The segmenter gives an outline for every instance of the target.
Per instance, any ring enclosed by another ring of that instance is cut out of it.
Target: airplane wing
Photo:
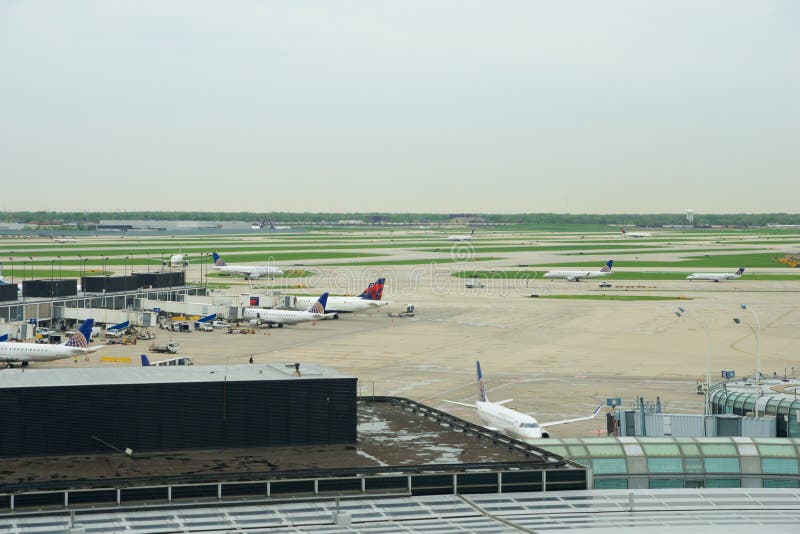
[[[467,407],[475,409],[474,408],[476,407],[472,404],[469,404],[455,401],[445,400],[444,402],[450,403]]]
[[[593,415],[576,418],[551,422],[541,423],[538,425],[541,427],[546,427],[564,424],[576,422],[593,419],[600,411],[602,407],[602,403],[594,410]]]

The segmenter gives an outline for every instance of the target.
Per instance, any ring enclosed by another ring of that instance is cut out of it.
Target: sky
[[[275,1],[259,0],[104,0],[42,1],[0,0],[0,210],[112,211],[139,210],[214,211],[677,213],[799,212],[800,203],[800,1],[758,0],[572,1],[532,0]]]

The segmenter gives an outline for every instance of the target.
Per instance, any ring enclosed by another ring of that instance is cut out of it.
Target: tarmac
[[[552,252],[502,252],[503,260],[470,262],[467,250],[463,262],[421,265],[313,267],[330,261],[304,262],[316,275],[296,282],[310,287],[286,293],[313,294],[329,291],[336,294],[357,294],[378,275],[387,277],[384,299],[393,303],[373,313],[344,314],[340,319],[269,329],[260,327],[255,334],[227,334],[223,331],[175,333],[154,329],[158,341],[173,339],[181,343],[180,355],[191,356],[196,364],[247,363],[251,355],[256,362],[315,362],[358,377],[361,394],[409,397],[479,423],[473,410],[443,402],[447,400],[470,402],[476,398],[475,361],[480,359],[491,400],[514,399],[508,406],[546,421],[586,415],[608,398],[621,397],[626,407],[640,396],[652,401],[658,396],[669,412],[702,413],[703,398],[695,392],[697,383],[705,380],[707,339],[710,347],[710,373],[713,382],[723,369],[736,371],[737,376],[751,375],[756,364],[756,330],[760,336],[762,372],[768,375],[800,372],[796,349],[800,344],[800,280],[759,281],[743,279],[723,282],[655,281],[611,281],[612,288],[598,288],[599,280],[585,280],[578,283],[559,280],[485,280],[483,288],[469,289],[452,272],[477,269],[516,269],[518,265],[597,260],[598,268],[613,254],[606,251],[568,258]],[[134,346],[108,345],[86,361],[61,360],[37,367],[139,365],[139,354],[147,352],[148,341]],[[594,420],[551,428],[553,437],[606,435],[603,413]],[[668,295],[682,300],[650,301],[560,300],[543,298],[552,295],[604,295]],[[390,259],[432,257],[430,253],[398,250]],[[408,304],[415,305],[415,317],[391,318],[386,312],[399,312]],[[100,363],[99,356],[131,357],[131,364]],[[247,282],[239,281],[223,293],[249,292]],[[199,268],[192,265],[186,275],[189,281],[201,281]],[[676,253],[649,255],[647,260],[674,259]],[[760,330],[752,313],[739,307],[743,303],[759,315]],[[679,305],[689,311],[679,318],[674,314]],[[443,243],[444,251],[453,244]]]

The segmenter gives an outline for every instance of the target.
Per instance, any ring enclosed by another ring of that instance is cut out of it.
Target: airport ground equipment
[[[179,343],[171,340],[169,342],[160,344],[158,343],[152,343],[149,348],[151,352],[176,354],[179,351],[180,347]]]

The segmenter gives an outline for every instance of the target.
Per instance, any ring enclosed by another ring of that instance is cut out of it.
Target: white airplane
[[[162,266],[173,268],[176,268],[188,266],[188,262],[185,257],[185,254],[179,252],[179,253],[171,255],[168,260],[162,260]]]
[[[246,308],[243,314],[245,318],[250,318],[250,326],[256,326],[265,325],[268,327],[276,326],[281,327],[286,324],[295,324],[304,322],[321,320],[325,318],[325,307],[328,297],[328,293],[323,293],[309,309],[303,311],[263,308]]]
[[[338,318],[338,313],[347,313],[371,310],[390,304],[390,301],[381,301],[385,278],[379,278],[376,282],[372,282],[368,286],[360,295],[351,297],[345,296],[341,297],[333,296],[329,296],[325,307],[326,311],[326,318]],[[304,309],[313,304],[314,297],[296,297],[295,309]]]
[[[531,416],[503,406],[514,399],[508,399],[497,402],[490,402],[485,391],[485,387],[479,361],[476,363],[477,373],[477,381],[480,397],[473,405],[454,401],[444,401],[446,402],[476,409],[480,418],[488,424],[490,429],[497,430],[517,438],[528,439],[550,438],[549,433],[542,429],[554,426],[593,419],[602,408],[602,404],[595,409],[593,415],[557,421],[541,423]]]
[[[600,270],[592,271],[550,271],[544,274],[543,278],[560,279],[564,279],[577,282],[585,278],[595,278],[607,276],[612,273],[613,260],[609,260]]]
[[[262,230],[265,226],[265,222],[263,219],[258,222],[251,224],[251,230]]]
[[[276,226],[272,220],[269,224],[269,229],[272,230],[287,230],[292,228],[289,226]]]
[[[447,237],[447,240],[452,241],[468,241],[472,239],[474,235],[475,231],[474,227],[469,235],[452,235]]]
[[[77,242],[77,240],[73,238],[63,237],[59,237],[51,236],[51,238],[54,242],[59,243],[73,243]]]
[[[276,267],[268,266],[258,266],[238,264],[236,265],[228,265],[217,252],[213,252],[214,268],[222,273],[240,274],[250,279],[256,279],[264,275],[273,276],[279,276],[283,274],[282,270]]]
[[[69,340],[64,343],[57,345],[26,343],[0,342],[0,361],[5,363],[10,367],[18,361],[24,368],[31,362],[45,362],[93,353],[104,346],[88,347],[88,341],[92,335],[93,319],[87,319]]]
[[[741,267],[734,273],[693,273],[685,278],[691,281],[697,280],[704,281],[711,281],[718,282],[721,280],[739,279],[745,270],[745,267]]]
[[[652,237],[653,234],[649,232],[627,232],[624,227],[620,227],[622,233],[624,237],[635,238],[641,238]]]

